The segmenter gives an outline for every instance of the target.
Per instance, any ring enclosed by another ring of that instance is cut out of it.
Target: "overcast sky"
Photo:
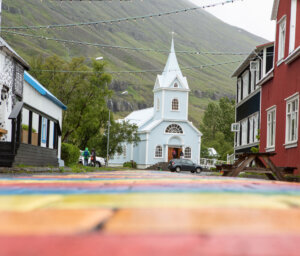
[[[204,10],[208,11],[214,15],[225,22],[230,24],[244,29],[250,32],[266,39],[270,41],[274,41],[275,35],[275,22],[270,19],[274,0],[245,0],[241,1],[238,1],[234,3],[227,4],[223,6],[208,8]],[[222,2],[222,0],[189,0],[194,3],[200,5],[204,5],[218,2]]]

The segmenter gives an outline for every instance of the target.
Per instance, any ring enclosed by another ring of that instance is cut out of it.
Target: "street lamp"
[[[107,142],[107,149],[106,162],[106,166],[108,166],[109,154],[109,144],[110,128],[111,125],[110,120],[110,109],[108,108],[109,109],[109,113],[108,126]],[[123,95],[128,95],[128,91],[124,91],[120,94]]]

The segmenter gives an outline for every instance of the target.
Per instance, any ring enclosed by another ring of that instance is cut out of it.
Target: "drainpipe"
[[[1,25],[2,13],[2,0],[0,0],[0,34],[1,32],[1,27],[2,23]]]

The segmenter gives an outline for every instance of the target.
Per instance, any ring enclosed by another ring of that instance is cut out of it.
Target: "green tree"
[[[209,148],[211,147],[216,149],[221,158],[221,159],[225,160],[227,155],[233,153],[234,137],[234,133],[231,132],[231,125],[235,120],[235,101],[227,98],[221,98],[218,103],[213,102],[209,103],[207,108],[204,114],[200,127],[201,132],[203,133],[202,142],[202,148]]]
[[[87,146],[96,148],[101,152],[105,149],[104,145],[105,135],[108,119],[108,110],[106,102],[112,95],[113,91],[109,90],[107,85],[111,82],[111,76],[105,72],[105,62],[92,61],[92,67],[86,66],[84,58],[74,58],[68,62],[57,56],[52,56],[44,59],[39,57],[31,61],[31,65],[32,69],[31,74],[36,78],[60,100],[69,108],[63,112],[63,121],[62,142],[73,144],[82,149]],[[118,145],[125,141],[133,141],[137,140],[137,128],[129,124],[119,125],[120,131],[125,132],[127,135],[121,136],[114,132],[114,127],[119,126],[112,121],[111,133],[112,141]],[[111,153],[119,150],[119,146],[112,144]],[[41,70],[48,70],[48,72],[44,72]]]

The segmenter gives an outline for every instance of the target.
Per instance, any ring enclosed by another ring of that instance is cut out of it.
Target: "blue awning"
[[[65,110],[68,108],[59,100],[50,92],[42,85],[33,77],[26,71],[24,73],[24,80],[29,84],[43,96],[50,100],[51,101],[64,110]]]

